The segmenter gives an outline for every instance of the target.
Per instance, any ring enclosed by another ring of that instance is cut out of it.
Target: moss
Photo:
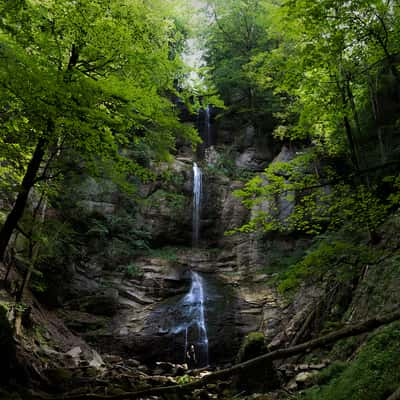
[[[243,370],[237,378],[236,385],[239,390],[243,390],[247,392],[262,392],[277,388],[279,383],[276,371],[271,361],[265,361],[262,365],[258,365],[255,367],[249,367]],[[252,332],[246,336],[239,350],[237,358],[237,362],[243,362],[261,355],[268,352],[267,346],[265,340],[264,334],[260,332]]]
[[[345,360],[351,357],[356,351],[362,342],[362,339],[358,337],[351,337],[338,341],[333,347],[330,355],[333,359],[340,360]]]
[[[361,348],[359,353],[353,362],[347,365],[341,363],[332,366],[330,370],[322,372],[319,381],[320,385],[326,383],[325,385],[315,387],[309,390],[300,398],[304,400],[366,400],[384,400],[400,386],[400,356],[398,350],[400,346],[400,321],[386,327],[372,336],[365,345]]]
[[[250,332],[245,338],[239,350],[237,357],[237,362],[243,362],[252,358],[256,357],[265,353],[268,351],[263,332]]]
[[[123,265],[122,267],[124,270],[124,276],[127,278],[141,278],[144,276],[144,272],[142,268],[139,266],[132,263],[124,267]]]
[[[187,206],[188,198],[184,195],[175,192],[171,192],[161,189],[160,189],[155,192],[148,198],[144,200],[144,204],[150,207],[160,207],[166,205],[169,209],[174,210],[183,210]]]
[[[316,378],[316,383],[319,385],[324,385],[328,383],[332,380],[337,378],[346,369],[349,364],[349,363],[344,362],[340,361],[336,361],[319,373]]]
[[[159,258],[167,261],[171,261],[174,262],[178,260],[178,255],[180,248],[178,247],[167,246],[165,247],[154,249],[149,249],[147,253],[149,257],[155,258]]]

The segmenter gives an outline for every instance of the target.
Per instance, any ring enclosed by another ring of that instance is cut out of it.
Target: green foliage
[[[360,244],[357,238],[350,239],[341,231],[342,238],[336,237],[334,235],[320,236],[316,239],[313,245],[307,250],[305,255],[301,260],[294,264],[281,276],[281,280],[278,287],[281,292],[286,292],[296,288],[304,281],[310,281],[316,283],[321,281],[324,277],[329,276],[330,280],[334,280],[338,282],[349,282],[357,275],[365,263],[372,262],[378,255],[371,250],[367,245]]]
[[[289,251],[285,249],[280,249],[278,245],[277,248],[271,247],[268,251],[268,264],[262,268],[261,272],[268,274],[277,274],[278,279],[281,278],[281,275],[287,272],[288,268],[298,263],[305,255],[306,249],[301,245],[297,245],[294,249]],[[270,279],[267,280],[270,281]]]
[[[123,268],[125,269],[124,273],[127,278],[139,278],[143,277],[144,273],[143,271],[138,265],[134,264],[130,264]]]
[[[178,257],[179,248],[177,247],[163,247],[161,248],[153,249],[149,249],[148,253],[148,256],[165,260],[173,262],[177,261]]]
[[[159,177],[160,180],[175,187],[182,187],[184,183],[185,179],[184,175],[180,174],[173,170],[169,169],[163,171]]]
[[[361,164],[369,162],[373,154],[375,163],[395,154],[392,149],[385,149],[379,156],[377,150],[383,141],[378,144],[379,124],[393,123],[393,116],[388,116],[384,110],[388,105],[387,98],[389,93],[384,82],[389,81],[398,88],[400,82],[398,68],[393,56],[400,48],[400,36],[397,29],[398,8],[394,6],[395,2],[382,0],[349,2],[325,0],[315,3],[305,0],[283,2],[273,0],[265,2],[265,34],[276,44],[275,48],[257,52],[248,66],[253,83],[260,88],[270,88],[281,100],[283,106],[281,111],[275,114],[278,122],[275,134],[278,138],[309,139],[327,154],[348,154],[356,168]],[[371,143],[366,148],[365,143],[366,136]]]
[[[118,213],[109,215],[105,217],[98,215],[88,215],[88,219],[85,223],[85,225],[80,227],[80,240],[87,247],[87,251],[90,255],[97,256],[101,259],[104,265],[123,265],[131,259],[149,248],[147,242],[149,237],[147,233],[136,228],[136,217],[125,210],[120,210]]]
[[[252,42],[251,57],[242,64],[240,71],[247,75],[246,85],[259,92],[274,93],[269,102],[279,101],[280,107],[272,112],[276,122],[274,134],[277,139],[307,143],[308,150],[299,152],[289,161],[272,163],[261,176],[254,177],[236,194],[252,212],[250,222],[228,233],[253,231],[292,233],[300,232],[313,236],[328,231],[368,232],[371,237],[388,215],[389,211],[399,204],[399,188],[398,177],[389,178],[391,186],[390,193],[382,191],[382,179],[388,170],[375,167],[398,159],[399,142],[392,133],[398,130],[398,100],[394,94],[400,88],[400,75],[397,61],[394,56],[400,48],[400,36],[396,28],[399,11],[394,1],[337,1],[323,0],[317,3],[306,0],[294,1],[239,1],[235,10],[241,9],[240,17],[255,24],[257,34],[263,31],[265,47]],[[232,33],[228,46],[217,42],[221,48],[230,48],[237,44],[235,33],[223,27],[231,27],[228,22],[235,21],[235,12],[225,8],[217,1],[212,3],[216,11],[222,10],[221,19],[216,18],[214,29],[222,37]],[[219,49],[220,59],[212,65],[217,67],[231,59]]]
[[[240,232],[249,232],[257,230],[287,232],[300,231],[310,235],[315,235],[327,231],[337,231],[345,226],[347,230],[374,232],[387,217],[390,206],[389,201],[382,201],[377,194],[377,187],[372,185],[367,186],[361,182],[351,181],[337,174],[332,166],[322,164],[318,159],[318,153],[314,150],[308,150],[289,161],[272,163],[261,175],[257,175],[247,183],[244,188],[233,193],[242,199],[244,205],[253,211],[249,222],[236,230]],[[291,212],[284,214],[282,203],[291,205]]]
[[[316,377],[316,384],[321,385],[327,384],[330,381],[336,378],[343,373],[344,370],[348,367],[349,363],[340,361],[335,361],[326,368],[319,373]]]
[[[187,203],[187,197],[183,194],[171,191],[167,191],[162,189],[159,189],[148,198],[144,200],[144,204],[149,207],[167,207],[178,212],[186,207]]]
[[[396,176],[389,176],[385,177],[384,182],[386,182],[392,185],[392,192],[389,197],[388,199],[391,205],[396,207],[397,208],[399,207],[400,203],[400,175]]]
[[[242,168],[238,168],[235,163],[236,154],[235,154],[233,149],[229,147],[225,148],[219,149],[218,156],[214,163],[205,165],[204,170],[206,174],[213,175],[224,175],[234,180],[241,180],[246,181],[255,175],[253,172]]]
[[[194,377],[190,375],[185,375],[187,374],[180,376],[176,378],[176,383],[179,385],[183,385],[191,382],[196,379]]]
[[[264,25],[266,17],[264,8],[266,1],[262,0],[227,1],[215,0],[207,0],[207,9],[211,23],[205,24],[203,29],[205,53],[210,82],[218,91],[228,108],[229,118],[234,125],[238,119],[242,122],[251,120],[255,125],[262,122],[267,123],[272,120],[271,113],[279,109],[279,104],[275,99],[270,88],[262,88],[254,84],[248,66],[253,56],[274,47],[265,31]]]
[[[363,340],[359,337],[352,337],[343,339],[335,343],[330,353],[330,357],[336,360],[340,360],[339,364],[351,358],[356,352]],[[327,383],[327,379],[326,381],[320,383]]]
[[[400,344],[400,324],[396,322],[375,333],[361,349],[353,361],[347,365],[341,364],[332,365],[330,369],[326,372],[324,371],[320,381],[321,386],[307,390],[305,394],[299,397],[299,399],[315,400],[320,399],[331,400],[363,400],[368,398],[370,400],[385,400],[398,388],[400,380],[400,359],[398,356],[398,348]]]
[[[131,171],[135,163],[119,157],[118,147],[144,144],[155,155],[166,156],[168,149],[174,148],[174,135],[183,133],[195,139],[195,132],[179,124],[172,105],[163,93],[174,90],[173,85],[179,63],[177,57],[171,57],[169,45],[180,39],[174,36],[177,32],[162,3],[147,4],[122,0],[111,4],[83,1],[73,5],[66,1],[52,1],[40,5],[30,0],[23,9],[16,4],[5,7],[1,26],[3,39],[2,56],[2,80],[8,84],[3,87],[7,109],[11,101],[18,107],[20,121],[25,122],[25,130],[18,119],[12,126],[12,136],[28,139],[26,143],[35,143],[35,136],[45,136],[48,141],[55,145],[62,142],[64,146],[71,146],[90,161],[94,155],[116,161],[120,159],[129,163]],[[49,131],[47,122],[51,118],[55,128]],[[31,82],[29,89],[23,84],[27,79]],[[12,117],[9,111],[6,115]]]
[[[21,2],[0,1],[1,18],[0,25],[0,108],[2,133],[0,141],[0,194],[7,196],[16,211],[0,232],[1,258],[26,204],[29,191],[35,186],[44,198],[51,196],[49,192],[60,190],[59,181],[73,170],[79,169],[97,176],[102,175],[116,182],[120,189],[132,193],[133,182],[146,181],[154,177],[149,168],[152,160],[169,160],[178,136],[193,145],[199,142],[198,134],[192,126],[180,122],[178,109],[172,100],[179,101],[180,94],[177,89],[182,78],[183,64],[179,53],[182,49],[185,35],[184,28],[170,13],[169,6],[176,4],[174,0],[146,2],[131,0],[120,0],[111,2],[82,0],[77,2],[53,0],[42,2],[29,0]],[[131,256],[130,244],[134,249],[146,247],[145,241],[131,228],[130,232],[118,232],[105,251],[108,258],[127,258]],[[40,233],[29,232],[26,239],[30,242],[28,253],[29,268],[33,268],[38,259],[35,254],[41,245]],[[88,235],[97,238],[114,234],[97,224]],[[20,202],[15,202],[15,192],[19,193]],[[49,247],[55,247],[48,236]]]

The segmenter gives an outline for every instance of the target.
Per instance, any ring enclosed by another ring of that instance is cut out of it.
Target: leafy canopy
[[[166,158],[175,145],[175,137],[181,135],[196,143],[197,137],[193,129],[186,127],[179,122],[175,108],[170,99],[175,92],[175,81],[182,64],[177,53],[172,50],[183,40],[181,33],[168,13],[168,5],[172,2],[128,0],[104,1],[87,1],[49,0],[45,1],[25,0],[12,2],[1,0],[0,5],[1,20],[0,25],[0,85],[3,134],[0,140],[1,156],[11,160],[8,169],[22,153],[22,160],[27,158],[40,137],[48,143],[48,153],[64,154],[74,152],[89,163],[102,158],[114,161],[114,167],[125,173],[129,172],[144,175],[146,171],[132,158],[136,148],[154,158]],[[121,153],[121,148],[125,148],[129,153]]]

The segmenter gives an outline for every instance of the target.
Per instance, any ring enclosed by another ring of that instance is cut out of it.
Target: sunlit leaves
[[[171,46],[181,38],[167,7],[172,2],[144,2],[136,0],[119,0],[111,2],[82,0],[78,1],[62,1],[48,0],[44,2],[28,0],[23,7],[19,3],[1,2],[2,18],[0,26],[2,42],[0,49],[1,107],[7,110],[1,122],[3,129],[13,135],[15,142],[26,143],[27,155],[34,146],[38,137],[45,137],[53,149],[62,144],[58,154],[63,154],[63,149],[72,149],[79,153],[80,157],[89,161],[102,158],[124,163],[133,168],[130,173],[135,173],[135,163],[121,156],[120,147],[134,148],[140,142],[149,148],[148,156],[157,159],[167,159],[170,150],[174,149],[176,136],[184,136],[190,141],[197,141],[197,136],[193,129],[179,123],[177,112],[169,98],[172,93],[176,93],[175,82],[181,64],[179,54],[171,55]],[[52,132],[46,129],[49,119],[56,125]],[[2,150],[12,152],[12,148],[7,149],[3,146]],[[18,112],[10,111],[17,106]]]
[[[360,231],[371,232],[375,231],[388,215],[390,204],[385,199],[381,199],[374,194],[376,188],[368,187],[360,182],[356,183],[338,175],[332,167],[319,161],[317,151],[308,151],[295,157],[292,161],[272,163],[261,176],[257,175],[245,185],[243,189],[236,191],[235,195],[242,199],[243,204],[253,212],[249,222],[235,231],[242,232],[260,231],[303,232],[309,235],[317,235],[327,230],[334,231],[345,228],[349,231]],[[391,201],[395,200],[392,194]]]

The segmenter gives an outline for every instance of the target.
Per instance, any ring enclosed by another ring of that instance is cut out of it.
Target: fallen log
[[[33,395],[32,399],[37,400],[131,400],[147,396],[160,396],[173,393],[176,394],[189,392],[195,389],[200,388],[209,383],[225,379],[240,373],[248,368],[257,366],[266,362],[286,358],[301,353],[306,353],[313,349],[321,347],[335,342],[342,339],[369,332],[379,327],[390,323],[400,319],[400,311],[395,311],[384,316],[371,319],[347,326],[334,332],[298,345],[273,351],[233,366],[229,368],[217,371],[192,382],[180,385],[175,385],[149,388],[134,392],[128,392],[111,396],[91,394],[85,394],[69,396],[62,395],[55,396]]]

